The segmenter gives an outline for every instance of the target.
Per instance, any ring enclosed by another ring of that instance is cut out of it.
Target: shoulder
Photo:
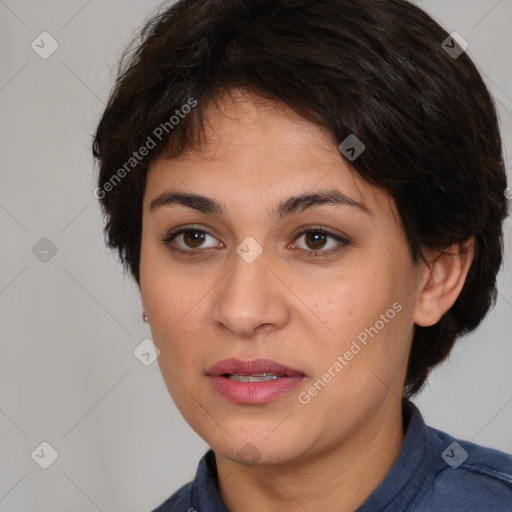
[[[512,508],[512,456],[504,452],[467,441],[457,439],[445,433],[435,429],[429,428],[433,440],[434,454],[438,461],[436,474],[428,491],[421,501],[422,506],[415,508],[415,512],[432,510],[432,503],[436,504],[436,511],[493,512],[510,512]]]
[[[188,501],[189,493],[192,483],[191,482],[186,484],[179,489],[170,497],[163,503],[151,512],[187,512],[187,505]]]

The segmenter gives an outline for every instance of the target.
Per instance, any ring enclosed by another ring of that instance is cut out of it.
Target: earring
[[[144,323],[148,323],[148,318],[144,310],[142,313],[142,319]]]

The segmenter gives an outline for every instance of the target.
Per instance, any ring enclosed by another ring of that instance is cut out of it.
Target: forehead
[[[235,92],[204,109],[204,130],[202,143],[174,158],[158,158],[153,161],[148,173],[143,209],[148,210],[151,201],[159,194],[167,190],[213,196],[222,204],[277,203],[286,197],[324,190],[338,190],[355,201],[367,206],[372,211],[381,211],[390,213],[394,206],[388,194],[362,179],[352,166],[343,158],[333,137],[327,129],[309,122],[281,103],[271,102],[247,93]]]

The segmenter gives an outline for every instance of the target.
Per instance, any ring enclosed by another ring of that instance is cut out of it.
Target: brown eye
[[[328,237],[324,233],[313,231],[311,231],[305,234],[305,240],[306,244],[310,249],[314,250],[318,250],[323,248]]]
[[[298,247],[301,251],[305,251],[308,257],[313,256],[327,256],[341,250],[351,242],[347,239],[321,229],[309,229],[300,233],[296,240],[304,237],[304,243],[305,247],[301,247],[296,243],[293,245]],[[324,249],[330,238],[332,241],[331,246],[326,249]]]
[[[183,242],[189,247],[193,248],[197,248],[204,243],[206,237],[204,232],[193,230],[195,231],[187,231],[183,232]]]
[[[162,241],[169,249],[184,253],[199,253],[199,250],[214,247],[223,247],[223,244],[220,242],[207,231],[200,229],[189,227],[190,228],[185,228],[169,233]],[[205,246],[204,245],[209,236],[215,243],[213,245]]]

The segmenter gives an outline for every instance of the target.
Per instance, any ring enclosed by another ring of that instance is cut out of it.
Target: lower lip
[[[301,374],[296,376],[284,377],[267,381],[259,382],[243,382],[235,381],[223,376],[209,376],[210,381],[217,392],[225,398],[235,403],[256,405],[270,402],[276,399],[295,388],[301,383],[304,378]]]

